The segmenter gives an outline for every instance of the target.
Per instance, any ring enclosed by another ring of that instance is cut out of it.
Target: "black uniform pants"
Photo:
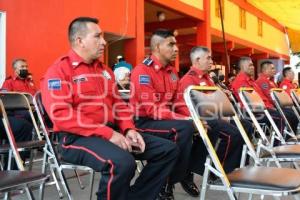
[[[32,140],[32,135],[33,125],[26,120],[14,117],[8,117],[9,123],[14,137],[16,142],[21,142],[28,141]],[[2,122],[0,122],[0,140],[7,140],[7,136],[5,131],[4,126]],[[23,160],[24,160],[30,156],[29,152],[20,152],[20,155]],[[12,162],[11,170],[12,169],[17,169],[16,163],[14,162]],[[7,155],[5,158],[4,168],[6,168],[7,162]]]
[[[291,127],[295,134],[297,134],[297,128],[299,121],[295,113],[294,112],[291,108],[286,108],[284,109],[283,110],[283,111]]]
[[[99,200],[141,200],[139,199],[151,200],[155,199],[164,184],[176,161],[179,151],[173,143],[167,140],[151,136],[146,134],[142,134],[146,147],[145,152],[140,154],[131,154],[108,141],[99,137],[83,137],[67,133],[59,133],[59,139],[61,154],[64,160],[71,163],[88,166],[97,171],[101,172],[101,178],[97,194]],[[135,159],[143,160],[147,160],[147,164],[135,182],[135,184],[130,187],[130,181],[135,173],[136,166]]]
[[[241,158],[243,145],[244,143],[243,139],[237,127],[224,120],[208,120],[207,122],[208,124],[211,128],[208,132],[209,135],[213,135],[215,136],[210,136],[215,138],[218,137],[221,139],[217,150],[217,154],[221,163],[223,166],[226,173],[228,173],[232,171],[240,165]]]
[[[157,136],[166,139],[170,140],[176,143],[179,148],[180,152],[177,162],[171,174],[169,179],[169,183],[172,184],[176,183],[184,179],[189,165],[191,151],[193,134],[195,131],[192,121],[188,120],[155,120],[148,118],[140,118],[135,121],[135,125],[139,130],[141,132],[145,134],[149,134]],[[198,155],[201,156],[203,155]]]

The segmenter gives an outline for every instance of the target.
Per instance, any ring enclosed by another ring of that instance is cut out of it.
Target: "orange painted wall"
[[[66,53],[69,48],[67,37],[67,31],[68,25],[73,18],[80,16],[86,16],[97,17],[100,21],[101,28],[105,31],[120,35],[124,35],[128,37],[135,37],[136,32],[135,27],[135,12],[136,0],[58,0],[0,0],[0,10],[6,12],[7,16],[7,30],[6,59],[7,67],[6,65],[7,76],[12,74],[11,62],[14,58],[19,57],[27,59],[29,64],[30,69],[33,73],[36,84],[39,86],[39,80],[45,72],[48,66],[52,64],[58,57]],[[128,14],[128,19],[125,18],[126,14]],[[126,21],[130,22],[126,25]]]

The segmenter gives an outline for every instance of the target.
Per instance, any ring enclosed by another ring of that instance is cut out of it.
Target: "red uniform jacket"
[[[146,59],[145,59],[143,63],[136,66],[133,70],[131,76],[132,85],[131,88],[131,95],[130,102],[134,109],[136,116],[141,117],[148,117],[154,119],[166,120],[169,119],[182,119],[186,117],[176,113],[171,110],[172,103],[177,91],[178,83],[179,79],[176,71],[173,66],[169,65],[163,67],[156,57],[152,56]]]
[[[28,79],[22,79],[17,76],[11,76],[13,77],[8,77],[3,84],[1,90],[13,91],[18,92],[24,92],[29,93],[33,95],[36,93],[36,88],[32,80]]]
[[[120,98],[113,74],[111,70],[98,61],[94,61],[92,64],[88,64],[72,50],[68,54],[57,61],[49,68],[41,82],[42,99],[47,112],[54,124],[54,132],[63,131],[84,136],[100,136],[109,140],[114,130],[105,125],[108,123],[114,123],[118,125],[123,133],[128,129],[134,129],[131,112],[125,102]]]
[[[288,79],[284,78],[280,85],[280,88],[284,89],[288,94],[289,96],[291,92],[290,90],[292,89],[296,89],[297,87]]]
[[[215,86],[214,82],[213,81],[210,77],[209,74],[205,73],[201,70],[197,68],[192,66],[188,72],[182,77],[179,83],[178,92],[178,93],[174,102],[175,110],[177,112],[181,114],[186,116],[190,116],[190,113],[185,103],[183,95],[186,88],[191,85],[210,86]]]
[[[241,104],[242,105],[243,105],[240,99],[238,94],[241,87],[249,87],[254,88],[255,91],[259,94],[262,99],[264,103],[267,108],[272,108],[274,107],[272,103],[271,105],[268,99],[260,88],[250,76],[243,72],[240,72],[232,83],[232,91],[235,96],[239,101]]]
[[[257,84],[260,88],[263,93],[267,98],[268,100],[268,104],[272,104],[273,106],[273,102],[271,96],[270,90],[273,88],[277,88],[277,84],[274,82],[273,78],[269,78],[269,77],[262,73],[261,73],[256,81]]]

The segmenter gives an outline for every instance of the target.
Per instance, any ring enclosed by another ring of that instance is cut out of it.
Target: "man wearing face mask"
[[[18,58],[13,61],[12,66],[14,70],[14,74],[13,75],[8,77],[3,84],[1,90],[5,91],[9,91],[24,92],[34,95],[36,91],[36,88],[33,82],[32,78],[29,77],[28,66],[27,61],[24,59],[22,58]]]

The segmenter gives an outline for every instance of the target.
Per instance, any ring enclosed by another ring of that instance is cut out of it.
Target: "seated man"
[[[282,82],[280,84],[280,88],[284,89],[289,95],[291,95],[290,92],[291,94],[291,89],[296,89],[297,87],[297,85],[293,83],[295,75],[291,67],[285,67],[282,72],[283,78]]]
[[[98,25],[98,19],[86,17],[80,17],[73,20],[69,26],[69,40],[72,48],[67,54],[56,61],[47,71],[41,83],[42,99],[46,110],[54,125],[53,130],[59,137],[59,142],[63,159],[71,163],[88,166],[97,171],[101,172],[101,178],[97,195],[99,200],[111,199],[116,200],[126,200],[155,199],[165,182],[177,159],[178,151],[177,146],[167,140],[149,135],[138,133],[132,121],[131,113],[126,103],[121,100],[115,84],[115,79],[112,71],[98,60],[103,54],[106,42],[103,37],[103,33]],[[146,166],[131,187],[130,182],[135,173],[135,158],[148,161]]]
[[[184,179],[189,162],[192,143],[192,137],[195,130],[193,126],[193,122],[186,116],[176,113],[171,110],[172,101],[176,91],[179,79],[176,70],[170,63],[175,60],[178,53],[178,49],[176,43],[176,39],[171,31],[163,29],[160,29],[155,31],[151,37],[151,56],[147,58],[133,69],[131,77],[132,83],[134,90],[131,90],[131,95],[130,102],[134,109],[135,113],[135,126],[145,133],[174,141],[178,145],[180,152],[178,160],[168,180],[168,183],[160,193],[160,199],[174,199],[173,192],[173,185]]]
[[[277,84],[273,81],[274,79],[274,75],[276,74],[276,70],[274,64],[270,61],[265,61],[261,63],[261,72],[257,80],[256,79],[256,84],[258,85],[265,96],[266,96],[269,103],[274,105],[275,106],[272,100],[271,95],[271,89],[273,88],[277,88]],[[295,133],[297,132],[298,120],[297,116],[295,114],[292,109],[285,108],[283,111],[284,112],[286,117],[294,132]]]
[[[26,60],[21,58],[20,58],[13,60],[12,66],[14,70],[14,75],[7,78],[6,79],[2,86],[1,90],[4,91],[8,91],[25,92],[34,95],[36,91],[36,88],[33,81],[32,76],[28,71],[28,65]]]
[[[283,133],[284,126],[284,122],[280,114],[274,107],[273,103],[266,97],[264,93],[258,85],[253,79],[254,73],[254,66],[252,61],[250,57],[241,57],[238,63],[238,67],[240,68],[240,72],[237,75],[235,79],[232,83],[232,89],[233,93],[240,103],[242,107],[243,105],[238,95],[240,87],[249,87],[254,89],[259,95],[263,101],[270,114],[274,120],[281,133]],[[258,121],[261,123],[265,123],[269,125],[271,125],[270,124],[267,118],[263,113],[256,117],[258,117]]]
[[[228,173],[239,167],[242,153],[243,141],[238,129],[228,121],[226,119],[222,120],[218,119],[204,119],[208,125],[208,134],[210,137],[217,138],[219,137],[221,140],[217,151],[219,158],[223,165],[226,172]],[[179,113],[186,116],[190,116],[190,113],[187,107],[183,98],[183,94],[185,90],[189,86],[193,85],[208,86],[216,86],[209,74],[209,71],[213,62],[212,63],[211,51],[206,47],[199,46],[192,49],[190,55],[192,65],[190,69],[182,78],[179,83],[178,93],[174,102],[175,110]],[[199,159],[199,155],[204,151],[199,148],[193,147],[192,157],[190,161],[190,171],[192,171],[202,175],[204,170],[204,165],[205,159],[200,162]],[[190,174],[186,181],[191,180],[192,176]],[[197,143],[195,142],[192,144],[197,145]]]

